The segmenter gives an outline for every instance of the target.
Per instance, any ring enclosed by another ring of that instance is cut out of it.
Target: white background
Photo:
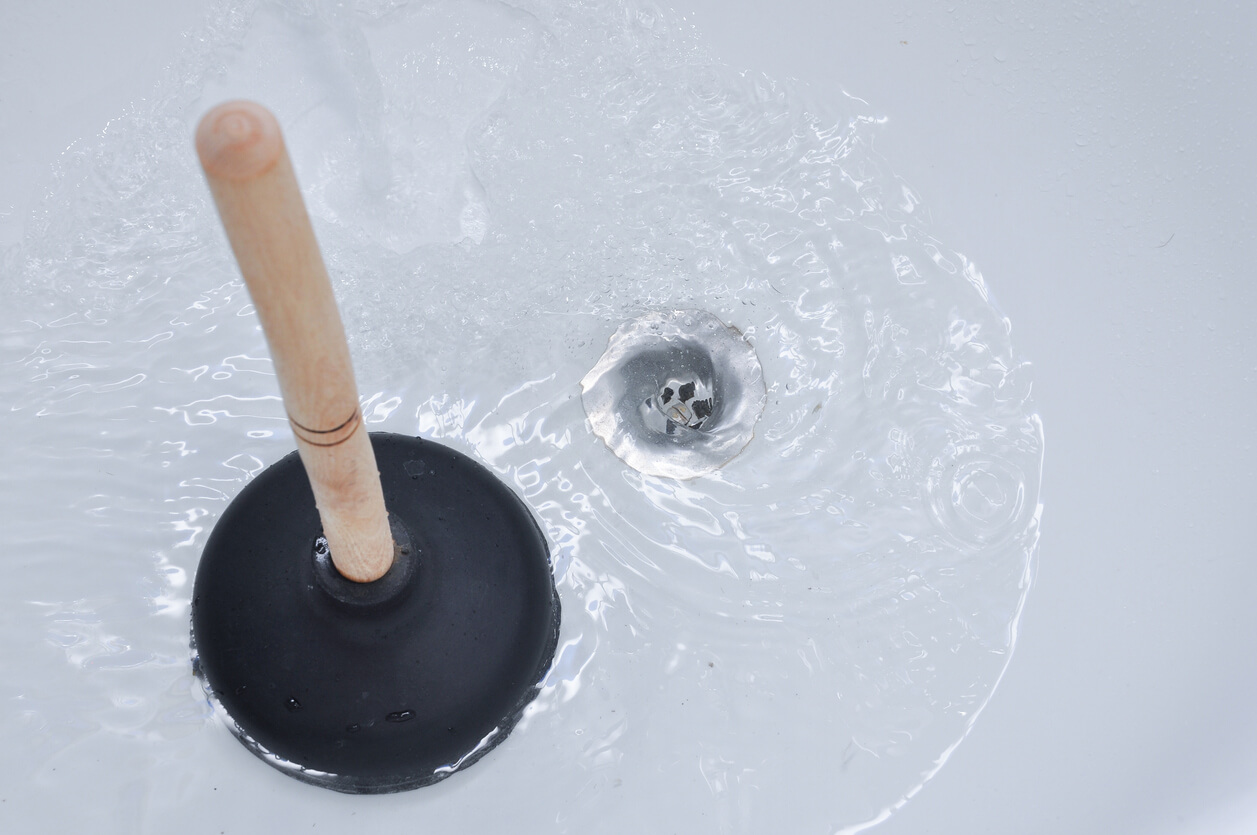
[[[1253,421],[1257,390],[1252,234],[1257,118],[1257,5],[1235,2],[939,2],[807,0],[676,0],[674,6],[730,65],[808,81],[815,101],[839,103],[845,90],[888,118],[878,148],[930,209],[934,236],[975,260],[1012,325],[1015,344],[1035,364],[1036,394],[1047,436],[1042,545],[1016,656],[992,703],[937,777],[876,833],[1009,833],[1249,833],[1257,831],[1257,622]],[[129,0],[122,9],[92,0],[0,0],[0,248],[15,242],[58,154],[152,89],[156,77],[183,47],[176,34],[196,23],[200,3]]]

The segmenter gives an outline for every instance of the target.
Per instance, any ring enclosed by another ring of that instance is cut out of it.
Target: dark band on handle
[[[353,437],[362,421],[360,408],[356,407],[351,416],[339,425],[331,429],[319,430],[307,427],[298,422],[289,414],[288,420],[298,438],[303,441],[314,446],[323,447],[332,447],[343,443]],[[317,436],[327,436],[344,431],[350,424],[354,424],[349,432],[337,440],[329,441]]]

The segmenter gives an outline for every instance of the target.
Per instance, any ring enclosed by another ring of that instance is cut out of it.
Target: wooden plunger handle
[[[197,150],[220,216],[270,346],[284,402],[313,491],[333,561],[341,575],[365,583],[382,577],[393,563],[394,551],[378,470],[360,409],[350,356],[332,289],[277,121],[269,111],[253,102],[233,101],[216,106],[203,117],[196,132]]]

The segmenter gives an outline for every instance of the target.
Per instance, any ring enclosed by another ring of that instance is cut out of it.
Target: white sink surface
[[[1257,676],[1251,666],[1257,654],[1257,561],[1247,521],[1257,498],[1251,416],[1257,404],[1257,341],[1251,319],[1257,298],[1250,262],[1257,176],[1250,143],[1257,130],[1257,60],[1248,42],[1257,25],[1253,4],[1218,2],[1199,9],[1133,0],[1039,4],[891,2],[677,0],[673,5],[729,65],[807,82],[817,103],[838,102],[846,91],[886,117],[878,149],[931,210],[933,235],[975,261],[1012,326],[1015,345],[1035,365],[1036,397],[1047,437],[1039,559],[1012,663],[989,706],[941,771],[877,833],[1242,834],[1257,831]],[[177,35],[199,18],[201,4],[131,0],[121,9],[82,0],[0,6],[0,247],[15,242],[58,154],[73,140],[94,133],[152,87],[152,80],[183,48]]]
[[[1257,30],[1257,12],[1247,3],[1215,3],[1204,10],[1137,2],[1021,4],[892,2],[861,7],[837,3],[732,4],[712,1],[679,4],[731,64],[809,80],[822,101],[848,91],[888,115],[882,152],[931,209],[936,236],[975,259],[1014,327],[1013,338],[1036,366],[1036,396],[1046,431],[1043,529],[1036,580],[1023,617],[1018,648],[999,690],[970,735],[916,799],[875,831],[889,833],[1243,833],[1257,831],[1257,677],[1251,665],[1257,643],[1257,610],[1248,599],[1257,570],[1246,520],[1256,496],[1251,418],[1257,398],[1250,227],[1257,176],[1247,141],[1257,127],[1257,64],[1242,35]]]

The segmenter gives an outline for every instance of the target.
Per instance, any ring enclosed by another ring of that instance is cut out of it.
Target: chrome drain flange
[[[716,470],[741,452],[752,438],[765,401],[765,384],[757,354],[741,332],[703,310],[653,312],[622,325],[613,335],[603,356],[582,381],[582,400],[594,432],[624,463],[645,474],[686,480]]]

